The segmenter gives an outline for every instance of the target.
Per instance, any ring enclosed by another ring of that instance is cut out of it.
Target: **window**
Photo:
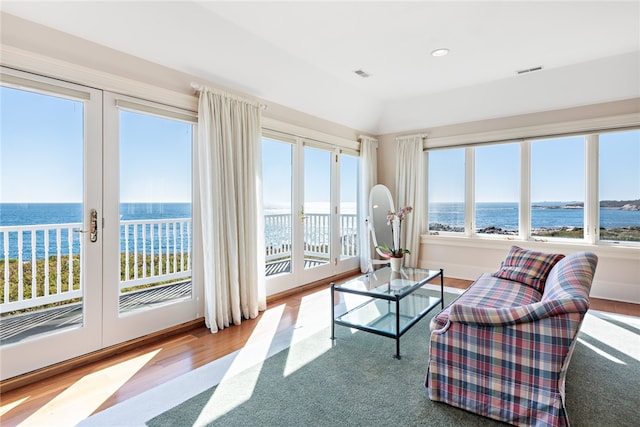
[[[539,140],[531,142],[531,235],[542,238],[556,237],[580,239],[584,238],[585,161],[584,136]]]
[[[519,231],[520,158],[519,144],[512,143],[496,145],[484,146],[475,149],[475,229],[478,234],[518,235]]]
[[[262,137],[262,150],[263,198],[266,265],[265,276],[291,272],[292,242],[292,211],[293,143]]]
[[[602,134],[599,139],[599,219],[600,239],[608,241],[629,241],[640,242],[640,130]]]
[[[431,235],[446,232],[465,233],[469,236],[521,239],[582,241],[591,243],[606,242],[633,244],[640,243],[640,129],[635,129],[550,138],[524,139],[517,142],[484,143],[472,146],[433,149],[428,151],[428,230]]]
[[[170,118],[121,109],[119,115],[120,165],[119,169],[120,185],[120,239],[121,261],[120,284],[121,293],[120,312],[146,309],[178,299],[190,298],[192,294],[191,270],[192,218],[192,152],[193,124]],[[146,289],[165,287],[170,284],[176,289],[167,296],[154,302],[132,303],[124,296]]]
[[[323,278],[336,272],[354,268],[359,264],[358,211],[359,158],[354,146],[335,144],[293,135],[283,130],[269,129],[264,131],[262,139],[262,164],[265,255],[265,281],[267,288],[280,292],[286,289]]]
[[[64,307],[69,313],[64,323],[55,321],[55,314],[50,315],[51,321],[43,320],[39,327],[16,323],[2,338],[2,344],[18,342],[44,331],[54,331],[58,328],[83,325],[83,261],[86,256],[81,246],[80,233],[74,232],[82,226],[84,180],[83,176],[85,104],[80,100],[65,98],[53,93],[40,93],[0,85],[0,130],[0,275],[0,311],[3,321],[12,321],[29,312],[34,313]]]
[[[332,255],[331,246],[332,235],[331,230],[333,226],[331,214],[332,172],[332,158],[333,152],[327,149],[314,147],[305,143],[304,149],[303,178],[304,185],[303,222],[305,269],[312,268],[328,263]]]
[[[465,208],[465,148],[430,151],[428,155],[428,228],[430,232],[464,232]]]
[[[358,220],[357,209],[359,174],[359,158],[355,156],[342,153],[340,157],[340,241],[341,249],[340,254],[341,258],[353,257],[359,255],[358,244]]]

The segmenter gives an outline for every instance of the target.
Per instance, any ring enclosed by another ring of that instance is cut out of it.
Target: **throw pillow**
[[[549,273],[555,264],[563,258],[564,254],[550,254],[534,251],[524,249],[514,245],[509,252],[499,271],[493,274],[496,277],[516,281],[532,287],[542,293]]]

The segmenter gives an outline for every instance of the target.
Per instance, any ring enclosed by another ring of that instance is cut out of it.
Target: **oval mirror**
[[[369,203],[369,214],[371,231],[373,244],[378,254],[384,256],[383,252],[376,248],[378,246],[385,245],[389,247],[393,247],[393,239],[391,226],[387,224],[387,216],[389,212],[395,212],[392,196],[390,192],[386,186],[379,184],[373,187],[370,192]]]

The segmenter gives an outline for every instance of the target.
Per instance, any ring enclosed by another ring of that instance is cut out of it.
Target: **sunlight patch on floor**
[[[330,312],[328,304],[330,300],[329,289],[324,290],[305,296],[301,300],[298,311],[293,333],[292,344],[310,336],[324,328],[329,327],[331,323]]]
[[[332,340],[327,332],[326,341],[321,341],[321,345],[315,346],[309,348],[300,343],[305,339],[325,328],[331,325],[331,320],[329,315],[330,311],[326,306],[318,303],[318,298],[326,298],[325,301],[330,301],[327,291],[302,297],[300,306],[292,337],[287,359],[283,374],[285,377],[293,373],[319,357],[332,347]]]
[[[234,376],[254,366],[262,364],[267,357],[285,309],[285,304],[268,309],[264,312],[244,347],[240,350],[225,373],[223,378],[213,394],[201,411],[195,425],[206,425],[222,415],[234,409],[251,398],[260,375],[260,368],[249,371],[245,374],[241,385],[233,380]]]
[[[618,359],[606,352],[587,342],[580,338],[577,338],[577,341],[586,347],[603,357],[615,363],[619,364],[626,365],[626,363],[619,359]]]
[[[597,313],[588,313],[585,318],[580,330],[581,333],[603,343],[612,342],[612,337],[615,337],[616,346],[615,351],[623,354],[640,362],[640,334],[634,332],[624,327],[619,326],[611,322],[606,320],[606,316],[635,328],[638,328],[638,318],[628,317],[621,316],[617,317],[609,313],[605,314]],[[608,347],[595,349],[600,354],[617,363],[626,363],[618,357],[613,356],[609,351]],[[581,340],[580,342],[593,349],[594,345],[590,345]]]
[[[29,399],[29,397],[24,397],[24,398],[16,400],[16,401],[5,404],[0,405],[0,416],[4,415],[13,409],[19,406],[23,403]]]
[[[63,391],[41,408],[26,419],[20,426],[56,426],[75,425],[89,416],[143,367],[162,350],[158,349],[153,351],[117,364],[85,376]]]

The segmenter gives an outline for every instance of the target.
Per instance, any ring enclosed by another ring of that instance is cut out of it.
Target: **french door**
[[[104,183],[104,251],[103,300],[104,324],[102,329],[104,346],[116,344],[201,317],[199,306],[200,297],[191,277],[193,229],[192,188],[193,141],[197,116],[193,113],[126,96],[104,92]]]
[[[0,376],[3,380],[195,319],[199,316],[199,290],[191,282],[192,225],[191,192],[192,141],[195,127],[192,113],[98,90],[3,68],[1,89],[0,213]]]
[[[98,90],[32,76],[2,68],[1,125],[0,233],[2,241],[2,254],[0,261],[2,292],[0,327],[2,331],[0,377],[4,379],[99,349],[102,344],[102,229],[100,225],[102,214],[102,136],[101,131],[102,93]]]
[[[273,132],[265,132],[263,136],[263,201],[265,221],[266,281],[268,294],[276,293],[358,267],[358,225],[357,216],[358,160],[357,153],[337,146]]]

